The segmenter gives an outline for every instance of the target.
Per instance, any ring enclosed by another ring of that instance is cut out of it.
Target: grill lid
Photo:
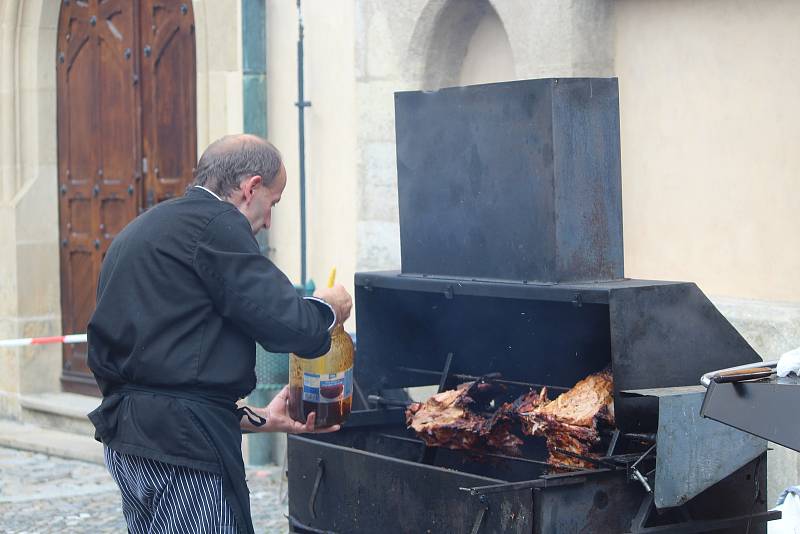
[[[708,370],[759,361],[757,354],[693,283],[627,280],[590,284],[540,285],[410,276],[395,272],[356,274],[356,293],[358,348],[355,378],[364,395],[380,395],[383,390],[424,385],[438,384],[448,354],[452,352],[450,374],[479,376],[499,371],[505,379],[569,388],[587,375],[611,365],[615,383],[615,409],[619,428],[631,432],[656,430],[658,399],[624,394],[628,390],[692,385]]]

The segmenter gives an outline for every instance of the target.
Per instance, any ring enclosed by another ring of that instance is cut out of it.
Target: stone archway
[[[473,60],[481,61],[471,49],[471,44],[476,36],[500,41],[498,45],[493,47],[494,52],[504,54],[500,61],[504,66],[503,79],[514,78],[514,61],[511,47],[502,19],[489,0],[430,0],[421,11],[414,29],[409,52],[410,72],[423,88],[428,89],[459,85],[465,60],[471,55]],[[481,67],[473,61],[471,65],[472,69]]]
[[[613,74],[614,2],[588,2],[577,5],[571,2],[530,2],[523,0],[419,0],[420,7],[415,18],[414,29],[409,36],[403,68],[405,78],[412,86],[429,89],[458,84],[460,69],[471,40],[482,21],[493,16],[507,38],[516,78],[531,78],[573,76],[609,76]]]
[[[0,302],[0,338],[10,338],[52,335],[60,333],[60,303],[57,190],[55,45],[59,0],[5,0],[0,13],[2,40],[0,47],[0,180],[0,227],[4,228],[0,246],[0,276],[4,280]],[[0,356],[0,412],[15,414],[19,409],[18,395],[58,390],[61,353],[59,346],[44,346],[1,350]]]
[[[470,39],[460,69],[458,85],[467,85],[507,81],[516,79],[516,72],[514,59],[509,40],[503,23],[495,10],[489,9],[481,18]]]

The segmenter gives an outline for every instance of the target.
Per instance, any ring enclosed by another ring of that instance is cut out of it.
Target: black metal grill
[[[621,214],[616,80],[579,79],[522,81],[422,93],[400,93],[396,98],[402,272],[358,273],[356,279],[357,339],[355,410],[340,433],[307,437],[289,436],[289,517],[294,532],[464,532],[468,533],[765,532],[766,511],[765,446],[729,433],[736,431],[679,415],[696,413],[702,393],[685,389],[708,370],[758,361],[755,353],[693,283],[628,280],[622,277]],[[544,439],[527,439],[520,457],[427,447],[405,427],[406,388],[435,384],[440,391],[483,376],[505,384],[508,401],[531,387],[561,391],[607,366],[613,371],[616,427],[603,434],[604,454],[588,460],[594,467],[554,473],[548,464]],[[737,451],[731,455],[718,445],[727,442]]]

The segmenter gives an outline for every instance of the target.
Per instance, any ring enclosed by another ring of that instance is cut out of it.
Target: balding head
[[[271,143],[255,135],[239,134],[225,136],[211,143],[202,155],[195,171],[192,186],[200,185],[214,192],[222,198],[227,198],[240,187],[242,181],[252,176],[258,175],[262,177],[262,183],[268,187],[278,174],[282,164],[281,154]]]

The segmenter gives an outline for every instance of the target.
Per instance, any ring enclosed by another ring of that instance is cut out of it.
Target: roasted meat
[[[614,425],[613,380],[610,371],[606,370],[589,376],[578,382],[575,386],[541,408],[541,413],[553,416],[561,422],[573,425],[587,427],[595,427],[599,420]]]
[[[486,413],[482,408],[488,408],[491,401],[499,391],[496,385],[479,381],[462,383],[455,389],[436,394],[423,403],[413,403],[407,408],[406,415],[407,423],[427,445],[455,449],[490,452],[495,451],[518,456],[522,440],[511,432],[511,414],[498,410],[493,413]]]
[[[558,469],[566,467],[585,468],[595,467],[593,462],[579,458],[597,456],[591,451],[600,441],[598,425],[606,424],[610,426],[614,424],[613,381],[610,371],[606,370],[589,376],[551,401],[546,388],[528,393],[491,411],[491,402],[502,392],[497,385],[488,382],[478,381],[461,384],[455,389],[436,394],[423,403],[413,403],[406,411],[407,423],[427,445],[480,452],[500,452],[519,456],[522,440],[514,433],[515,423],[519,421],[523,434],[546,438],[549,455],[548,462]]]
[[[547,443],[550,464],[583,468],[595,467],[592,462],[568,454],[562,451],[585,457],[597,456],[591,452],[600,440],[598,424],[614,425],[613,390],[613,380],[610,372],[606,370],[592,375],[582,380],[552,401],[546,403],[546,391],[532,392],[517,401],[520,407],[518,413],[524,433],[533,436],[545,436]]]

